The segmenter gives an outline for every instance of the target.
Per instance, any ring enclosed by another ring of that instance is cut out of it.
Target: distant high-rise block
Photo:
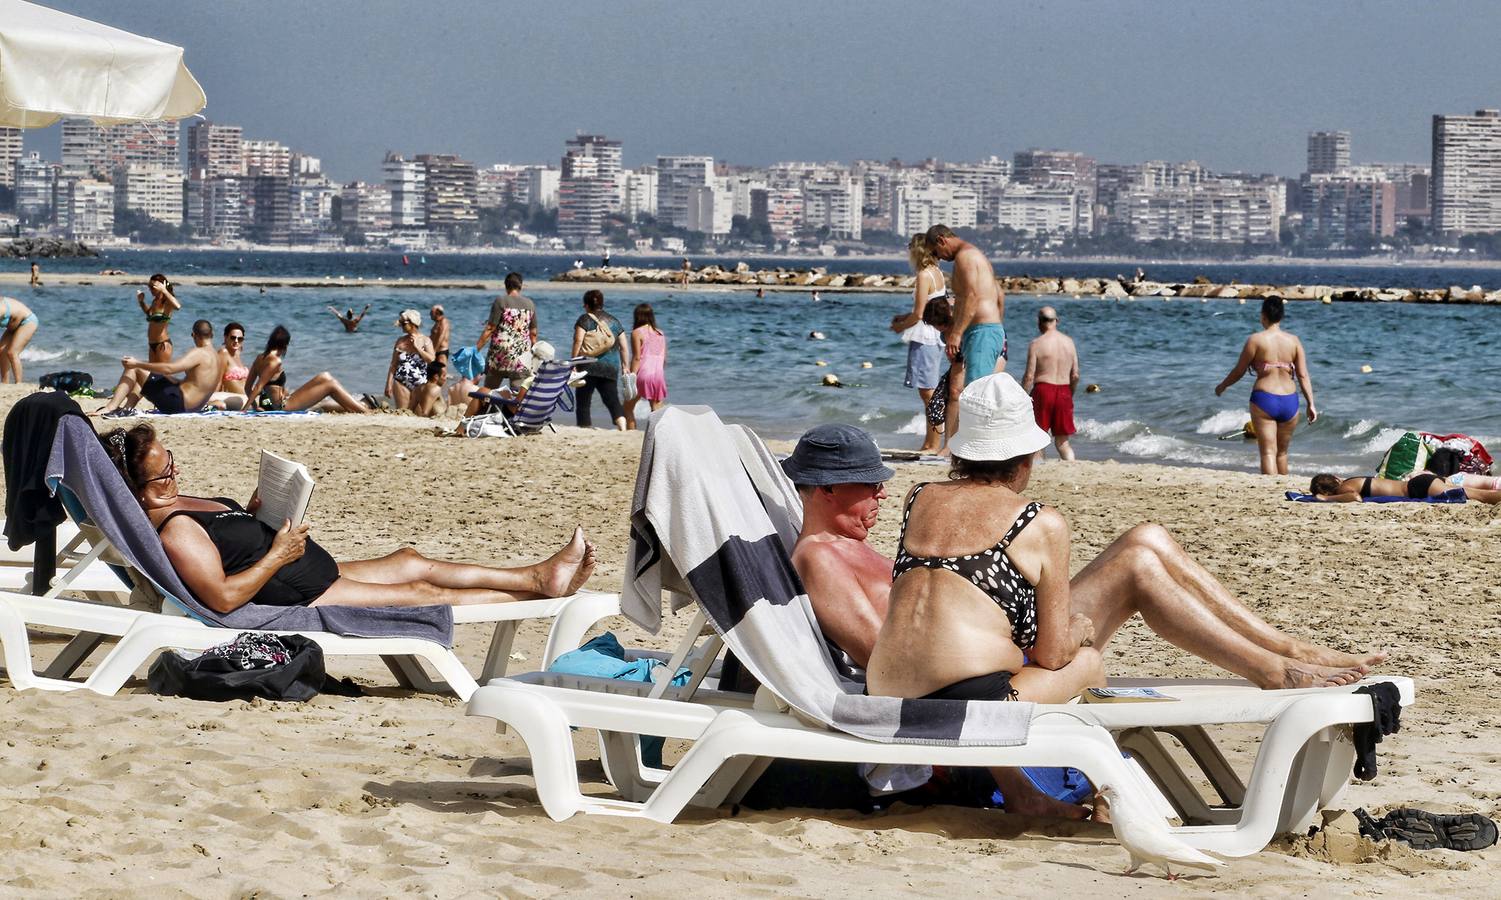
[[[220,177],[236,177],[245,175],[245,158],[243,134],[241,126],[216,124],[201,120],[191,125],[187,133],[187,166],[190,179],[204,179]]]
[[[421,162],[407,160],[398,153],[388,153],[383,164],[384,181],[391,197],[391,226],[396,229],[409,228],[422,228],[426,226],[426,169]]]
[[[423,195],[427,228],[434,230],[444,231],[463,226],[474,226],[478,221],[477,178],[475,165],[452,154],[418,154],[414,160],[424,168]]]
[[[182,165],[179,153],[179,123],[167,121],[136,122],[110,126],[99,126],[89,119],[63,119],[61,127],[61,151],[62,175],[69,177],[112,178],[116,170],[124,166],[137,165],[178,172]]]
[[[690,201],[697,196],[693,192],[695,188],[709,184],[714,172],[713,158],[709,156],[659,156],[657,161],[658,179],[656,219],[678,228],[688,228]]]
[[[1437,115],[1433,117],[1432,158],[1432,222],[1435,230],[1448,234],[1459,234],[1501,231],[1501,111],[1486,108],[1471,115]]]
[[[1351,163],[1350,148],[1350,131],[1317,131],[1309,133],[1307,141],[1307,159],[1306,170],[1308,174],[1330,174],[1339,172],[1349,167]]]
[[[620,209],[620,194],[617,184],[621,177],[621,144],[602,135],[579,135],[565,142],[565,152],[561,162],[558,195],[558,232],[566,239],[582,242],[602,235],[605,216]]]
[[[22,130],[15,128],[0,128],[0,186],[14,187],[14,173],[13,169],[15,162],[22,154]]]

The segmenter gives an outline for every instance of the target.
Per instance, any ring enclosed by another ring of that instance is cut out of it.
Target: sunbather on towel
[[[1357,502],[1370,497],[1403,497],[1421,499],[1440,495],[1457,487],[1464,489],[1467,499],[1489,504],[1501,503],[1501,490],[1497,489],[1496,480],[1488,477],[1460,474],[1452,477],[1448,480],[1432,472],[1418,472],[1403,480],[1359,476],[1342,479],[1330,473],[1317,474],[1312,480],[1309,492],[1322,502]]]
[[[224,614],[251,602],[269,605],[415,606],[476,604],[564,596],[578,591],[595,567],[595,549],[578,528],[564,547],[542,562],[510,569],[432,560],[407,547],[376,559],[338,562],[308,536],[308,524],[273,529],[254,516],[260,501],[255,495],[244,508],[230,498],[199,498],[178,494],[178,466],[151,426],[143,423],[129,430],[115,429],[101,436],[105,449],[159,533],[168,557],[183,583],[209,608]]]

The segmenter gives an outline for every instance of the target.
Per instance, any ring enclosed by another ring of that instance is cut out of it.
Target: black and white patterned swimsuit
[[[991,598],[1010,620],[1013,630],[1013,642],[1023,650],[1031,648],[1037,639],[1036,588],[1015,567],[1004,551],[1018,534],[1035,518],[1042,507],[1039,502],[1029,502],[1016,520],[995,546],[976,554],[953,557],[919,557],[909,554],[905,547],[905,534],[913,503],[927,484],[919,484],[913,491],[905,507],[897,554],[893,566],[893,580],[916,567],[947,570],[965,578]]]

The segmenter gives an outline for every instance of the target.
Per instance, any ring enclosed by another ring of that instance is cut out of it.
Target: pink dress
[[[664,401],[667,396],[667,386],[665,380],[665,361],[666,337],[649,326],[643,326],[635,330],[634,334],[639,337],[641,346],[639,364],[637,371],[636,389],[642,398],[651,401]]]

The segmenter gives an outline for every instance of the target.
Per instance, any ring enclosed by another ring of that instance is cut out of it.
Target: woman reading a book
[[[1175,645],[1265,688],[1337,686],[1355,683],[1386,654],[1360,656],[1328,650],[1286,635],[1258,618],[1195,561],[1158,525],[1143,525],[1130,530],[1070,579],[1070,529],[1060,513],[1024,497],[1034,458],[1052,439],[1035,424],[1031,400],[1008,373],[975,380],[962,394],[949,483],[918,484],[907,497],[886,618],[870,655],[866,681],[871,694],[915,698],[1062,702],[1104,682],[1103,648],[1127,619],[1138,613],[1154,631]]]
[[[591,575],[595,565],[595,549],[577,528],[570,542],[543,562],[515,568],[501,568],[432,560],[407,547],[376,559],[339,562],[308,536],[309,526],[285,521],[276,529],[256,517],[261,500],[255,495],[245,507],[229,498],[198,498],[178,493],[178,470],[171,452],[158,440],[152,425],[142,424],[128,430],[117,428],[101,436],[103,446],[159,533],[168,558],[181,579],[203,604],[223,614],[249,603],[273,605],[411,606],[476,604],[564,596],[575,593]]]

